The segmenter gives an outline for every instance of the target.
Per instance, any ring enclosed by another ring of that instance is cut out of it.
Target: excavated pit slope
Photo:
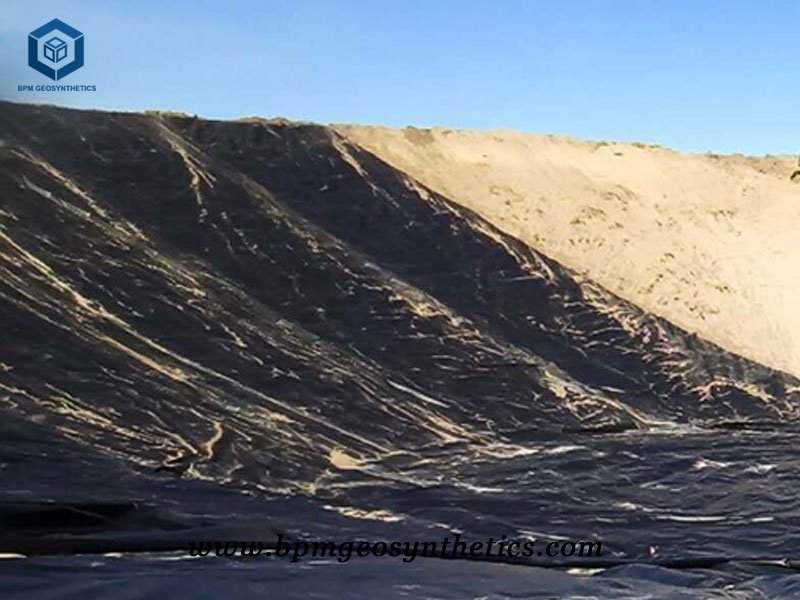
[[[2,312],[14,342],[4,349],[2,379],[7,395],[4,408],[113,455],[198,477],[304,488],[325,468],[353,458],[373,458],[427,444],[545,439],[576,429],[617,430],[671,424],[796,419],[798,380],[726,352],[643,311],[494,228],[476,214],[431,191],[323,126],[218,122],[154,115],[117,114],[5,105],[2,120],[3,261]]]

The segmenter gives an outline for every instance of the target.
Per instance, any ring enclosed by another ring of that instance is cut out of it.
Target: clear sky
[[[122,110],[171,109],[212,118],[234,118],[247,115],[280,116],[314,121],[491,129],[496,128],[569,135],[592,139],[640,140],[692,151],[791,153],[800,152],[800,0],[768,1],[609,0],[541,1],[398,0],[170,1],[3,0],[0,4],[0,98]],[[26,66],[26,34],[55,17],[85,33],[87,65],[58,83],[97,85],[97,92],[18,93],[16,86],[55,83]]]

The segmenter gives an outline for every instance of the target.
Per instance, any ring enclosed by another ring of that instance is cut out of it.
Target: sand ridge
[[[795,226],[800,222],[800,185],[790,180],[798,159],[787,156],[747,157],[739,155],[688,154],[641,143],[585,142],[569,138],[502,131],[492,132],[337,125],[338,133],[434,190],[484,216],[495,225],[640,306],[731,351],[795,375],[800,375],[800,237]]]

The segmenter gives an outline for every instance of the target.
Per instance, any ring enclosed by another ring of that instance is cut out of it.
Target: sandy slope
[[[739,156],[691,155],[640,144],[577,141],[567,138],[512,133],[337,126],[338,132],[437,191],[479,213],[510,234],[520,238],[635,303],[730,350],[800,376],[800,184],[788,180],[797,163],[794,157],[751,158]]]

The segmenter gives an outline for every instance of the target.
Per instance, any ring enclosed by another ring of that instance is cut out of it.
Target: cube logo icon
[[[59,19],[54,19],[28,34],[28,64],[32,68],[54,80],[60,80],[80,68],[84,65],[84,34]]]
[[[44,53],[47,58],[56,63],[67,57],[67,44],[56,35],[44,43]]]

